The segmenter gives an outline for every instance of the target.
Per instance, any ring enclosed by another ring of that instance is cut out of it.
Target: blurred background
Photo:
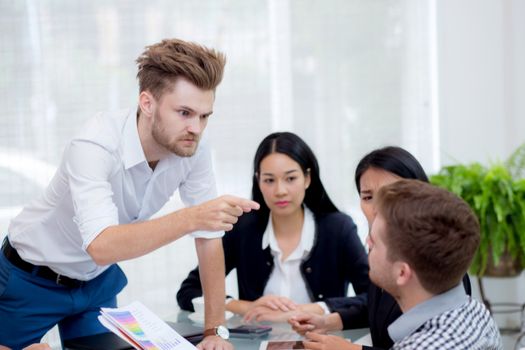
[[[430,175],[449,163],[478,161],[484,163],[506,158],[525,138],[525,0],[200,0],[151,0],[147,2],[122,0],[67,1],[63,0],[0,0],[0,104],[4,107],[0,122],[0,239],[7,233],[8,221],[43,190],[56,168],[66,143],[97,111],[135,107],[138,94],[135,60],[146,46],[171,37],[198,42],[225,52],[228,60],[224,80],[218,89],[216,103],[207,131],[212,141],[219,192],[250,196],[251,164],[257,144],[270,132],[290,130],[306,140],[319,158],[322,178],[333,201],[357,221],[363,240],[368,231],[359,209],[353,174],[358,160],[372,149],[386,145],[399,145],[414,153]],[[145,257],[122,263],[130,284],[120,296],[119,304],[140,300],[163,318],[177,313],[175,297],[178,285],[197,261],[191,238],[184,238]],[[491,299],[524,303],[525,277],[518,278],[486,279],[487,293]],[[177,193],[158,215],[181,207]],[[519,324],[519,315],[498,317],[499,324]],[[234,276],[228,279],[228,294],[236,294]],[[58,341],[54,331],[46,338],[55,346]]]

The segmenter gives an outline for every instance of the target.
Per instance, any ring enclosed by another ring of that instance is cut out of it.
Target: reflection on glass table
[[[287,323],[264,323],[264,325],[268,325],[272,327],[272,331],[266,335],[255,337],[245,337],[231,336],[230,340],[237,350],[258,350],[261,342],[265,340],[300,340],[304,338],[294,332]],[[361,338],[370,332],[368,329],[355,329],[330,333],[355,341]],[[182,323],[190,323],[199,326],[203,326],[202,323],[193,323],[188,316],[192,313],[185,311],[179,311],[175,316],[167,318],[167,321]],[[230,329],[242,325],[242,317],[235,315],[229,318],[226,322],[227,327]]]

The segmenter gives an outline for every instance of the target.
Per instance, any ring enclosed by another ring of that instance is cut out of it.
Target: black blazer
[[[343,328],[345,329],[369,327],[373,345],[373,347],[363,346],[363,350],[367,349],[369,350],[373,349],[377,350],[388,349],[392,348],[393,342],[388,333],[387,327],[396,320],[402,313],[395,299],[388,293],[371,282],[368,291],[368,295],[359,295],[355,297],[332,298],[325,301],[330,309],[335,312],[339,313],[343,322]],[[470,280],[467,274],[463,278],[463,282],[465,290],[468,295],[472,293]]]
[[[314,243],[309,255],[302,261],[300,269],[311,299],[317,301],[323,301],[327,298],[346,296],[348,284],[352,283],[356,294],[366,293],[369,286],[367,254],[357,234],[356,226],[349,216],[340,212],[315,216],[315,236]],[[226,275],[236,267],[239,295],[239,299],[253,301],[262,296],[266,285],[274,266],[273,257],[269,247],[262,249],[262,238],[268,223],[268,218],[262,218],[255,211],[242,215],[238,222],[230,232],[226,233],[222,239],[225,257],[225,267]],[[202,295],[202,290],[198,268],[193,269],[183,282],[177,294],[177,299],[180,309],[194,311],[191,300]]]

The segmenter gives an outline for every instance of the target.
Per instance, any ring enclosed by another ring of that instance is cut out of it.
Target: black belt
[[[22,270],[40,277],[50,280],[54,282],[58,285],[70,288],[74,288],[82,286],[84,282],[79,280],[73,279],[56,273],[47,266],[40,266],[34,265],[22,259],[17,252],[15,248],[12,247],[9,241],[6,236],[2,246],[2,251],[8,261],[18,268]]]

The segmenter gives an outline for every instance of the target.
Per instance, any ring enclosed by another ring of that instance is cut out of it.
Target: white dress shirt
[[[193,157],[180,157],[174,154],[159,161],[154,171],[149,167],[140,142],[137,127],[136,109],[101,113],[87,123],[82,130],[66,147],[61,163],[49,185],[41,196],[27,205],[20,214],[11,221],[8,232],[9,241],[23,259],[36,265],[46,265],[59,274],[82,280],[91,280],[101,273],[109,266],[98,266],[86,251],[89,244],[105,229],[110,226],[147,220],[163,206],[178,188],[182,200],[188,207],[216,197],[216,187],[212,167],[210,147],[204,137]],[[224,232],[194,232],[194,236],[212,238],[221,236]]]
[[[304,221],[299,244],[293,252],[282,262],[282,252],[279,247],[274,231],[272,223],[271,215],[266,229],[262,239],[262,250],[266,249],[269,244],[274,260],[274,268],[264,289],[264,295],[275,295],[287,297],[296,303],[301,304],[312,302],[300,269],[300,266],[303,260],[309,253],[313,247],[315,232],[315,221],[312,213],[305,205],[304,210]]]

